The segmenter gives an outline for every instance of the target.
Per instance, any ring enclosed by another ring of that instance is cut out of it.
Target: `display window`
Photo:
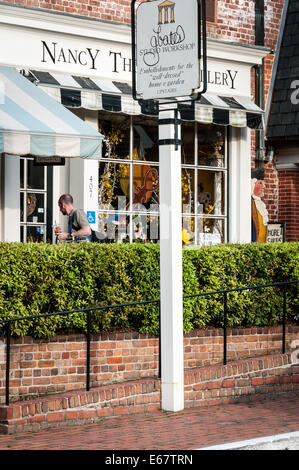
[[[137,116],[112,115],[104,112],[99,114],[99,131],[105,135],[103,158],[99,166],[99,227],[108,241],[144,241],[159,242],[159,165],[158,124],[156,119]],[[227,242],[227,147],[226,128],[215,125],[206,125],[193,122],[182,122],[182,167],[181,176],[182,198],[182,240],[184,244],[208,245]]]
[[[47,190],[47,168],[44,166],[39,166],[34,164],[34,158],[20,158],[20,242],[37,242],[46,241],[46,236]]]

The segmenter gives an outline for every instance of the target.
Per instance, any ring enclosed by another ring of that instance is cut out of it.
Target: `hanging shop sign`
[[[266,242],[269,243],[284,242],[285,240],[285,222],[269,222],[267,225],[267,235]]]
[[[200,84],[198,54],[198,0],[188,0],[164,1],[158,0],[139,4],[136,15],[136,65],[137,73],[136,77],[137,93],[142,99],[158,99],[179,97],[192,95],[195,89],[199,88]]]

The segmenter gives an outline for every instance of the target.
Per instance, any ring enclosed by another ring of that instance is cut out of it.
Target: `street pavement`
[[[222,451],[229,450],[269,450],[273,451],[282,450],[299,450],[299,432],[293,432],[289,433],[280,434],[253,439],[248,440],[239,442],[235,442],[227,444],[211,446],[206,448],[201,448],[201,450],[217,451],[222,450]]]
[[[33,433],[22,433],[10,435],[0,435],[0,451],[9,450],[83,450],[122,451],[133,450],[137,451],[160,450],[188,451],[213,450],[263,450],[265,445],[270,446],[271,450],[298,449],[299,435],[299,393],[290,392],[273,396],[261,396],[247,397],[247,401],[222,405],[218,405],[188,408],[176,413],[162,411],[109,418],[92,424],[88,424],[64,427],[63,426]]]

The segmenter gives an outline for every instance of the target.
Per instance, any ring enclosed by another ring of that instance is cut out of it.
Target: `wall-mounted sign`
[[[83,31],[80,37],[67,34],[31,28],[19,27],[12,25],[6,25],[0,28],[0,42],[9,46],[1,50],[1,63],[10,66],[22,69],[28,69],[55,72],[81,76],[108,78],[129,80],[131,79],[131,49],[130,44],[114,43],[95,38],[85,38]],[[1,98],[1,87],[0,89],[0,100]]]
[[[194,90],[200,87],[198,55],[198,0],[187,0],[164,1],[158,0],[140,4],[137,10],[136,21],[136,43],[137,93],[144,99],[155,99],[172,98],[182,96],[190,96]]]
[[[87,218],[89,223],[91,224],[95,224],[96,222],[96,212],[94,211],[87,211]]]
[[[95,37],[85,37],[85,31],[82,27],[82,35],[72,35],[66,31],[55,32],[55,18],[50,13],[47,21],[54,31],[20,25],[5,23],[0,29],[0,42],[9,46],[1,50],[1,63],[18,68],[61,73],[92,78],[93,77],[130,82],[132,69],[131,46],[130,42],[112,42]],[[210,45],[208,42],[208,58],[207,69],[208,92],[219,94],[223,93],[231,96],[232,92],[239,96],[251,96],[250,79],[251,64],[244,61],[244,54],[243,50],[229,58],[223,58],[223,50],[214,50],[216,43],[212,42],[213,50],[209,56]],[[168,55],[170,62],[181,52],[184,57],[196,53],[192,46],[188,49],[188,44],[194,44],[189,38],[189,25],[188,34],[184,41],[176,43],[184,38],[180,27],[176,35],[172,34],[167,45],[167,37],[160,36],[154,40],[159,43],[163,42],[163,48],[169,50]],[[182,72],[177,78],[170,75],[175,74],[174,70],[167,70],[168,75],[164,75],[166,86],[173,87],[176,80],[184,80]],[[161,72],[156,69],[155,76],[158,80],[152,80],[145,71],[140,78],[159,84]],[[203,71],[197,71],[197,67],[187,68],[189,61],[187,61],[186,70],[191,76],[194,72],[199,73],[199,86],[201,86]],[[177,1],[173,10],[174,18],[184,29],[184,14],[182,19],[176,16],[179,1]],[[155,6],[156,16],[154,29],[159,32],[159,9]],[[180,1],[185,7],[194,4],[192,0]],[[165,22],[166,9],[161,10],[161,21]],[[148,2],[142,5],[161,4],[168,2],[157,1],[159,2]],[[3,96],[0,83],[0,104]],[[168,26],[160,24],[161,32]],[[168,14],[169,21],[171,21],[171,8]],[[170,34],[174,25],[169,23]],[[231,53],[231,47],[227,45],[227,51]],[[186,71],[182,67],[178,72]],[[151,57],[147,53],[145,59]],[[173,67],[174,63],[170,63],[169,67]],[[152,70],[148,65],[146,70]],[[157,46],[161,51],[162,46]],[[53,17],[53,22],[49,21]]]
[[[53,165],[64,166],[65,164],[65,158],[56,156],[47,157],[39,156],[35,156],[34,159],[34,165],[37,166],[43,165],[46,166],[55,166]]]
[[[280,242],[284,242],[285,240],[285,222],[269,222],[267,225],[267,235],[266,242],[271,243]]]

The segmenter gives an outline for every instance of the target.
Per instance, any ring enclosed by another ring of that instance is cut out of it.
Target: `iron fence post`
[[[224,333],[223,358],[223,364],[226,365],[227,359],[227,292],[224,292]]]
[[[7,323],[6,330],[6,405],[9,406],[9,387],[10,369],[10,349],[11,329],[11,323],[10,319]]]
[[[87,346],[86,365],[86,391],[89,391],[90,389],[90,330],[91,316],[91,312],[89,311],[87,311]]]

